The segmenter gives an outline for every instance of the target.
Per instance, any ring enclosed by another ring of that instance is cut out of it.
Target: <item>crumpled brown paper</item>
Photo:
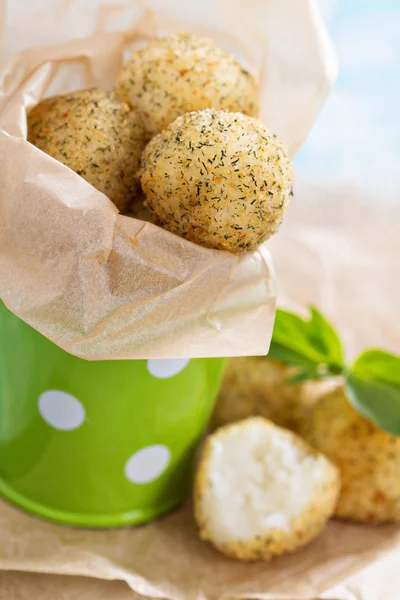
[[[295,554],[275,559],[269,563],[247,564],[227,559],[198,539],[190,504],[147,526],[111,531],[74,530],[41,521],[0,502],[0,568],[7,572],[0,572],[0,600],[54,599],[73,600],[137,600],[141,597],[171,600],[230,600],[237,599],[280,600],[398,600],[400,587],[400,529],[398,525],[370,526],[332,521],[321,537]],[[388,205],[369,205],[362,192],[343,186],[327,193],[301,182],[301,187],[281,233],[271,248],[277,265],[284,304],[298,309],[311,301],[329,315],[345,338],[351,354],[366,346],[379,346],[400,353],[400,322],[397,315],[400,302],[399,268],[400,240],[398,235],[400,208]]]
[[[243,0],[188,3],[183,0],[165,4],[152,0],[133,0],[121,6],[104,6],[102,2],[83,3],[78,0],[70,2],[47,2],[47,8],[35,16],[27,15],[26,3],[21,18],[16,18],[3,37],[3,55],[25,47],[7,62],[0,73],[0,161],[3,169],[0,193],[0,297],[10,310],[68,352],[89,359],[166,358],[266,354],[273,323],[276,293],[271,263],[265,246],[258,251],[240,256],[204,249],[143,221],[118,215],[113,203],[73,172],[26,142],[26,111],[45,96],[94,85],[110,90],[122,63],[124,52],[131,43],[167,30],[193,30],[208,34],[237,54],[260,81],[264,117],[271,128],[282,135],[293,154],[304,139],[334,80],[336,64],[326,33],[311,2]],[[47,45],[62,39],[62,45]]]

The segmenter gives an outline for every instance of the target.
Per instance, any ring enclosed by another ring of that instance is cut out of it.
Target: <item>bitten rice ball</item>
[[[295,367],[291,367],[265,357],[242,357],[230,359],[227,366],[210,425],[211,429],[215,429],[224,425],[252,416],[261,416],[269,419],[278,425],[298,432],[308,410],[316,403],[327,383],[312,381],[303,383],[292,384],[288,381],[297,371]]]
[[[340,387],[325,396],[313,407],[305,424],[303,433],[308,442],[331,459],[340,469],[342,480],[342,487],[336,511],[338,517],[356,521],[377,523],[395,521],[400,521],[400,439],[384,431],[355,411],[347,399],[343,388]]]
[[[147,46],[134,52],[132,56],[123,69],[117,81],[116,90],[118,95],[136,109],[141,110],[147,134],[151,138],[179,116],[191,111],[214,107],[240,112],[254,116],[258,116],[257,86],[252,76],[228,53],[214,44],[212,40],[188,34],[174,34],[167,37],[152,39]]]
[[[151,140],[143,152],[141,182],[150,209],[156,214],[158,223],[166,229],[205,247],[235,252],[255,249],[261,243],[277,231],[284,214],[293,183],[293,168],[283,142],[260,121],[242,114],[211,109],[206,109],[198,112],[192,112],[178,118],[163,131]]]
[[[340,486],[338,470],[326,457],[312,449],[307,443],[291,432],[280,428],[261,418],[251,418],[223,428],[208,438],[200,462],[195,482],[194,498],[195,504],[195,517],[199,527],[201,538],[210,542],[225,555],[244,560],[267,560],[275,556],[295,551],[313,539],[322,531],[335,508]]]
[[[143,127],[136,113],[125,103],[117,99],[114,95],[98,89],[93,88],[43,100],[31,110],[28,116],[28,140],[43,151],[70,168],[105,195],[121,210],[131,201],[140,187],[139,174],[140,157],[145,144]]]

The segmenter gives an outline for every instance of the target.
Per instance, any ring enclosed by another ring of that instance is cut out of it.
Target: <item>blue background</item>
[[[296,159],[298,171],[314,178],[319,176],[326,181],[350,180],[355,183],[363,183],[378,190],[391,186],[399,189],[400,155],[400,0],[320,0],[319,4],[338,54],[340,70],[339,78],[310,135]]]

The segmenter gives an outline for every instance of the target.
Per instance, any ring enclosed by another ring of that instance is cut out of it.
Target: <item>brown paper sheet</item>
[[[133,591],[146,597],[155,597],[177,600],[225,600],[229,598],[257,598],[261,600],[310,600],[329,592],[343,582],[391,552],[400,557],[400,533],[398,527],[392,526],[377,527],[331,523],[323,535],[307,547],[295,554],[282,557],[270,563],[246,564],[227,559],[198,539],[190,505],[178,512],[145,527],[104,532],[72,530],[45,523],[17,512],[9,507],[2,506],[0,521],[1,539],[0,562],[4,570],[36,571],[40,573],[83,576],[107,580],[124,580]]]
[[[276,294],[272,268],[267,248],[244,255],[208,250],[181,239],[149,223],[119,215],[110,201],[70,170],[26,142],[26,112],[43,97],[93,85],[111,90],[122,63],[124,52],[131,43],[167,30],[193,30],[209,34],[238,55],[258,78],[266,122],[282,135],[293,153],[303,141],[335,77],[335,64],[327,36],[312,7],[291,1],[253,2],[252,11],[243,13],[244,2],[220,0],[209,10],[185,11],[186,1],[154,6],[154,2],[134,0],[118,7],[94,3],[91,10],[77,2],[47,2],[47,8],[34,16],[18,15],[3,35],[3,59],[18,49],[0,73],[0,159],[2,166],[2,184],[0,192],[0,297],[10,310],[68,352],[89,359],[164,358],[266,354],[272,328]],[[286,23],[296,20],[296,34],[289,32]],[[65,42],[56,46],[47,45],[55,40]]]
[[[136,594],[123,582],[98,580],[84,577],[61,576],[37,574],[8,571],[0,573],[0,600],[144,600],[144,597]]]
[[[124,587],[111,587],[111,580],[122,580],[132,591],[132,600],[138,600],[136,595],[173,600],[226,600],[250,598],[264,600],[379,600],[399,600],[400,529],[397,525],[373,526],[355,525],[332,521],[321,537],[295,554],[277,559],[269,563],[246,564],[226,559],[198,539],[189,504],[169,516],[143,527],[101,532],[69,529],[40,521],[2,503],[0,507],[0,569],[63,575],[60,580],[22,576],[20,598],[28,597],[22,589],[42,589],[29,586],[62,586],[67,575],[72,577],[64,595],[67,600],[81,587],[89,600],[105,597],[129,599]],[[313,302],[330,315],[346,338],[348,348],[353,354],[366,344],[400,351],[400,324],[397,317],[400,300],[399,270],[400,242],[398,235],[400,209],[394,206],[369,204],[367,194],[339,187],[327,194],[301,181],[301,188],[291,208],[281,235],[272,249],[277,264],[283,303],[292,307],[304,307],[306,303]],[[17,585],[18,575],[0,573],[0,599],[3,585]],[[98,582],[90,583],[75,576],[107,580],[102,588]],[[329,284],[329,274],[333,277],[334,285]]]

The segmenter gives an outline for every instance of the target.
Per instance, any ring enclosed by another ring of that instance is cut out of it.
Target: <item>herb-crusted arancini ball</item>
[[[291,367],[265,357],[242,357],[229,359],[211,421],[211,429],[215,429],[224,425],[253,416],[260,416],[269,419],[277,425],[296,431],[301,430],[301,425],[306,413],[317,400],[321,394],[321,382],[310,381],[304,383],[290,384],[289,380],[297,371],[296,367]]]
[[[205,247],[235,252],[254,249],[277,231],[284,214],[293,183],[293,168],[283,142],[260,121],[242,114],[211,109],[188,113],[177,119],[149,142],[142,155],[141,184],[150,209],[156,214],[159,224],[170,231]]]
[[[133,107],[141,111],[147,133],[150,138],[163,129],[176,118],[188,112],[212,107],[236,111],[254,116],[258,116],[257,86],[253,78],[229,53],[215,45],[212,40],[189,34],[174,34],[166,37],[153,39],[143,48],[136,50],[124,67],[117,81],[116,93]]]
[[[114,95],[98,89],[93,88],[43,100],[31,110],[28,116],[28,140],[43,151],[64,164],[80,175],[98,190],[107,195],[117,208],[122,209],[132,200],[139,188],[139,172],[140,156],[145,144],[143,127],[136,113],[125,103],[117,99]]]
[[[336,513],[338,517],[357,521],[378,523],[383,522],[400,521],[400,437],[396,437],[384,431],[355,411],[347,399],[343,388],[340,387],[322,398],[312,409],[304,425],[304,436],[310,444],[330,458],[338,467],[341,473],[342,487]]]
[[[313,539],[321,532],[335,508],[340,486],[338,470],[329,460],[293,433],[280,428],[261,418],[251,418],[221,429],[207,439],[196,475],[194,494],[195,514],[202,539],[210,541],[216,548],[228,556],[244,560],[267,560],[275,556],[294,551]]]

